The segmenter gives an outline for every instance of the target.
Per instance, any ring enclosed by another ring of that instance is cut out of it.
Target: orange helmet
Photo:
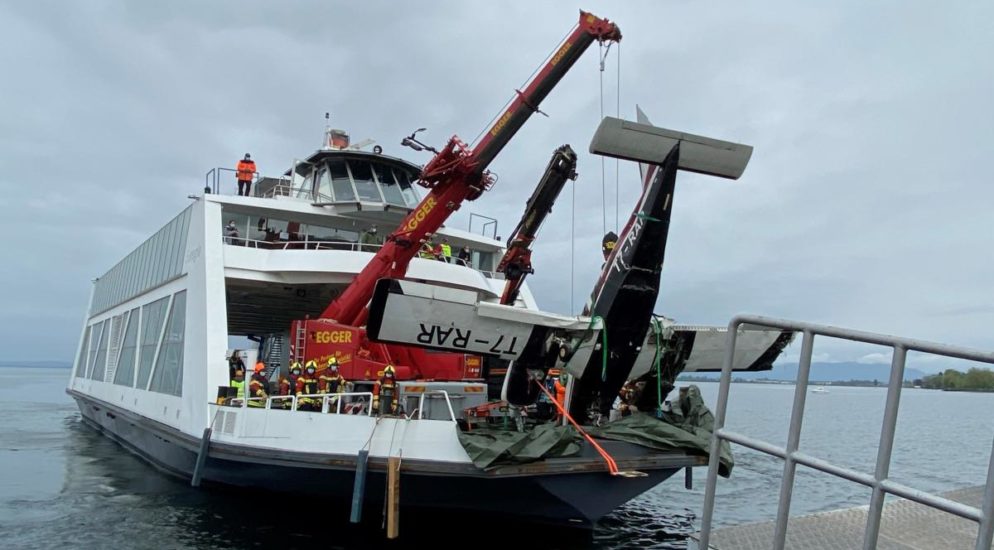
[[[265,367],[264,362],[260,361],[256,363],[256,364],[253,371],[255,373],[261,373],[264,371]]]

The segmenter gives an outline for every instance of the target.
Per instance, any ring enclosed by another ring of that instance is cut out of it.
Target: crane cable
[[[619,475],[618,467],[614,459],[585,431],[581,427],[564,408],[563,404],[559,403],[542,382],[535,378],[533,380],[560,412],[594,448],[604,460],[608,467],[608,470],[612,476]]]

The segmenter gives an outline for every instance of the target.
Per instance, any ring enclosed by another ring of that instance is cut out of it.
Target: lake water
[[[321,502],[297,500],[291,497],[197,490],[182,481],[164,475],[81,423],[75,403],[63,392],[70,372],[60,369],[0,368],[0,481],[0,547],[23,548],[108,547],[121,548],[177,548],[314,547],[349,548],[498,545],[514,548],[684,548],[686,535],[697,529],[703,497],[704,469],[694,470],[695,489],[686,491],[680,474],[602,520],[590,539],[550,528],[528,528],[482,518],[449,522],[403,515],[400,540],[390,545],[382,539],[378,517],[356,527],[343,523],[344,513]],[[890,477],[923,490],[942,491],[984,483],[994,431],[989,415],[994,408],[994,394],[954,393],[905,389]],[[873,470],[886,389],[833,387],[826,394],[809,393],[801,446],[805,452],[870,474]],[[735,447],[736,466],[730,479],[720,479],[715,513],[718,527],[774,518],[783,462]],[[727,428],[784,446],[795,387],[785,385],[734,384],[731,393]],[[800,467],[792,507],[793,515],[868,504],[869,490]],[[713,407],[718,384],[699,383],[706,402]]]

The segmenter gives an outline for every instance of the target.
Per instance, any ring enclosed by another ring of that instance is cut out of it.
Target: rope
[[[574,305],[574,297],[575,293],[574,289],[575,255],[575,184],[571,186],[572,193],[571,204],[571,246],[570,293],[570,313],[572,314],[576,312]]]
[[[651,326],[654,333],[656,350],[653,361],[656,370],[657,384],[657,414],[662,412],[663,408],[661,366],[662,352],[660,336],[662,331],[661,322],[654,314],[651,319]]]
[[[601,382],[606,381],[608,352],[608,345],[606,324],[602,317],[595,315],[591,319],[590,327],[588,327],[588,331],[593,326],[596,321],[601,321],[602,325],[601,331],[602,339],[602,365]]]
[[[598,125],[604,117],[604,100],[603,79],[605,64],[606,53],[603,42],[599,42],[600,51],[599,60],[599,85],[600,89],[599,110],[599,114]],[[605,161],[604,156],[600,156],[601,169],[602,201],[602,235],[607,234],[606,225],[606,200],[605,167]],[[610,48],[610,42],[607,47]]]
[[[611,475],[619,475],[619,471],[615,461],[593,438],[582,429],[565,409],[555,398],[551,393],[538,379],[534,379],[535,382],[559,411],[595,449],[605,462]]]
[[[617,76],[616,93],[616,117],[620,119],[620,93],[621,89],[620,85],[621,53],[620,41],[616,53],[617,64],[616,71]],[[616,189],[616,208],[615,217],[616,233],[620,231],[619,218],[619,199],[620,177],[620,160],[615,158],[616,172],[616,179],[615,183]]]

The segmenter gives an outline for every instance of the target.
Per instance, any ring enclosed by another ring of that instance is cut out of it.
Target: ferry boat
[[[527,284],[521,283],[513,303],[499,304],[507,277],[495,269],[507,250],[498,239],[441,225],[450,210],[486,191],[486,167],[590,42],[621,38],[614,24],[582,12],[579,26],[475,148],[454,138],[439,152],[410,137],[404,143],[436,153],[425,167],[375,149],[350,145],[345,132],[327,129],[321,148],[280,175],[256,178],[249,196],[228,195],[218,168],[210,173],[204,193],[94,282],[68,391],[77,402],[84,421],[165,472],[199,483],[315,495],[378,510],[391,474],[398,476],[404,507],[491,512],[586,526],[684,468],[707,464],[706,454],[682,450],[661,450],[621,440],[581,440],[578,452],[539,460],[506,462],[486,469],[477,466],[460,439],[489,413],[506,409],[515,364],[525,360],[511,348],[465,349],[447,342],[387,335],[389,326],[424,326],[425,320],[383,314],[390,305],[356,294],[357,283],[394,291],[385,297],[435,297],[430,304],[443,304],[445,296],[470,297],[472,312],[499,311],[490,321],[497,333],[521,324],[580,335],[566,353],[586,362],[617,360],[597,343],[602,332],[623,326],[610,318],[595,320],[596,309],[579,318],[542,313]],[[621,380],[667,375],[667,384],[682,370],[720,370],[716,356],[725,337],[714,328],[686,327],[642,318],[641,336],[632,338]],[[270,382],[286,376],[292,362],[334,357],[352,386],[351,391],[310,396],[278,395],[274,389],[258,401],[228,396],[232,337],[247,337],[259,343],[248,363],[263,361]],[[757,331],[742,338],[740,369],[768,369],[790,338],[776,331]],[[640,209],[620,237],[599,284],[612,288],[614,264],[632,264],[641,233]],[[641,205],[669,209],[659,187],[679,169],[694,169],[694,154],[681,161],[669,152],[667,169],[649,171]],[[374,411],[374,389],[388,359],[396,363],[398,411]],[[415,253],[429,235],[457,250],[469,249],[468,259],[443,261]],[[362,240],[375,226],[389,237],[381,245]],[[682,133],[676,140],[688,150],[704,142]],[[366,319],[375,320],[382,337],[375,341],[366,330]],[[318,410],[302,410],[300,399],[319,401]],[[570,396],[594,382],[569,383]],[[663,252],[655,250],[656,288]],[[594,380],[580,367],[574,380]],[[577,418],[576,428],[589,425],[590,418]],[[566,424],[562,417],[547,419],[547,424]],[[416,183],[431,191],[421,198]]]

